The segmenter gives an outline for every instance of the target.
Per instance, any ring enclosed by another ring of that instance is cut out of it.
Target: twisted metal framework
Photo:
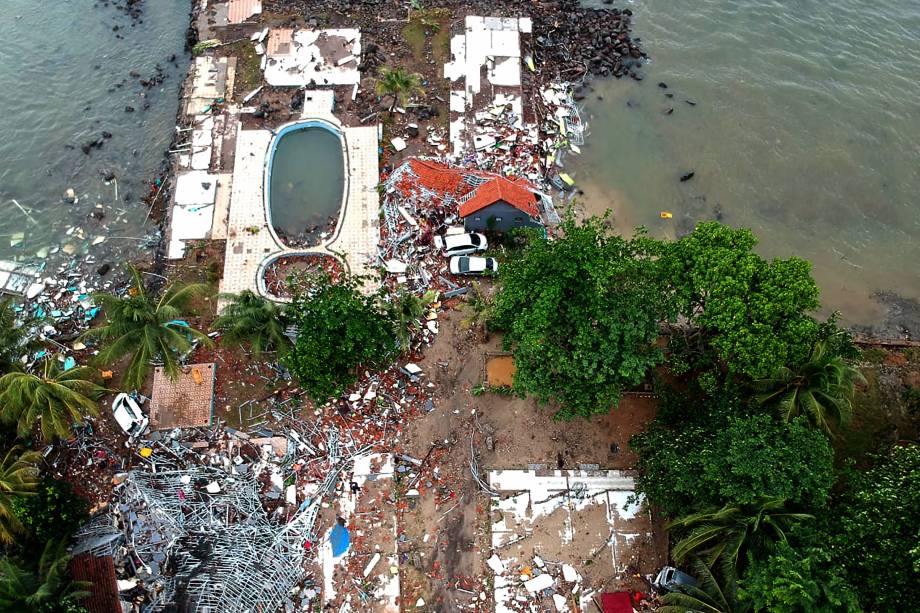
[[[144,608],[145,613],[176,610],[203,613],[277,611],[292,601],[292,590],[305,579],[305,566],[313,550],[308,544],[317,540],[314,531],[322,499],[334,491],[341,472],[359,452],[352,441],[341,440],[336,428],[315,429],[298,435],[302,446],[313,434],[325,439],[329,453],[326,476],[312,497],[305,500],[287,524],[272,520],[262,505],[257,470],[238,476],[217,468],[202,466],[131,472],[120,490],[120,501],[117,507],[132,560],[152,599]]]

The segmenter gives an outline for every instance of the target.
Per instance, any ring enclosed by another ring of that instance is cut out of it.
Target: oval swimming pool
[[[272,225],[279,238],[289,246],[317,245],[321,240],[320,234],[333,232],[343,200],[345,164],[341,136],[334,126],[317,121],[291,125],[283,128],[275,138],[268,165],[268,211]]]

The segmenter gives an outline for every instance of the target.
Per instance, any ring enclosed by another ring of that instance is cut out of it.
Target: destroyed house
[[[541,196],[527,180],[522,178],[510,179],[482,171],[452,167],[430,160],[411,159],[393,171],[389,181],[389,192],[403,201],[425,202],[428,207],[451,207],[462,220],[467,230],[474,231],[488,230],[505,231],[520,227],[544,227],[544,215],[551,220],[555,219],[555,213],[548,199]]]
[[[503,178],[495,178],[483,184],[462,198],[459,214],[464,223],[464,227],[469,231],[491,230],[501,232],[523,227],[542,227],[538,204],[538,196],[529,188],[527,180],[519,179],[513,181]]]

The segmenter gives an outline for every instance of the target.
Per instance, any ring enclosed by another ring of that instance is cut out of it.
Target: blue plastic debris
[[[64,367],[64,371],[67,371],[74,368],[76,366],[76,362],[74,358],[70,356],[69,356],[65,359],[63,369]]]
[[[350,542],[350,535],[347,529],[337,522],[330,534],[330,540],[333,556],[338,557],[344,554],[348,549]]]

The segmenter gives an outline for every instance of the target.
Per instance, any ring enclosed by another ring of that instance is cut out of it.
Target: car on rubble
[[[653,585],[656,589],[669,592],[678,591],[683,586],[692,587],[697,585],[697,580],[693,577],[671,566],[663,566],[653,582]]]
[[[452,274],[459,275],[472,275],[495,274],[498,270],[498,264],[495,258],[487,257],[461,256],[450,257],[449,265],[449,269]]]
[[[447,257],[469,255],[487,249],[487,241],[484,235],[477,233],[465,233],[461,234],[456,234],[436,235],[433,240],[435,248],[443,253]]]
[[[112,404],[113,414],[117,423],[132,439],[143,434],[149,425],[149,419],[143,415],[136,400],[126,393],[119,393],[115,398]]]

